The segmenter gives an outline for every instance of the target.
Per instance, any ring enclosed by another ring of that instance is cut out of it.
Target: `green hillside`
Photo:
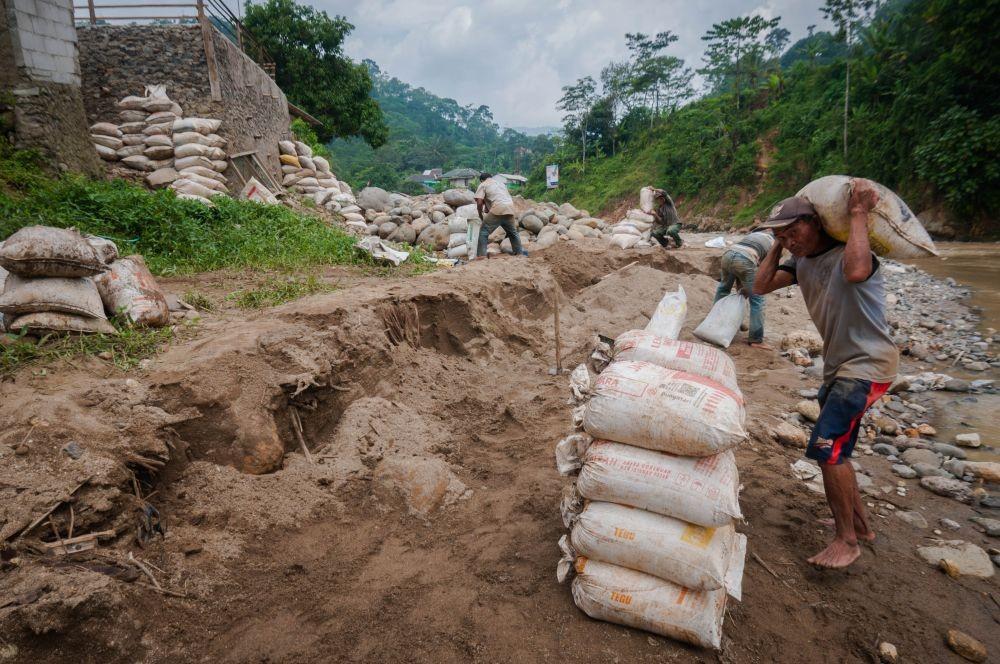
[[[543,156],[552,151],[554,144],[548,136],[531,137],[509,129],[503,130],[497,125],[488,106],[463,106],[454,100],[440,97],[422,88],[415,88],[382,71],[374,61],[365,60],[374,86],[371,94],[381,109],[389,130],[387,142],[376,150],[359,138],[337,140],[330,144],[339,176],[357,188],[368,183],[385,188],[420,193],[419,184],[405,182],[406,176],[439,167],[445,171],[461,167],[507,172],[530,169]]]
[[[898,191],[918,211],[941,205],[964,235],[996,236],[1000,201],[1000,68],[991,53],[992,36],[1000,29],[1000,3],[996,0],[896,0],[854,26],[856,35],[849,47],[835,35],[819,32],[781,51],[768,47],[766,32],[760,31],[757,51],[743,44],[743,55],[726,58],[726,52],[701,70],[713,85],[712,93],[687,105],[654,111],[640,103],[609,121],[601,114],[615,88],[609,86],[586,108],[568,116],[565,134],[550,155],[538,163],[560,163],[560,189],[545,193],[543,166],[534,169],[526,195],[567,200],[592,211],[612,209],[646,183],[664,187],[679,199],[683,215],[707,212],[745,224],[775,201],[822,174],[845,173],[872,178]],[[849,55],[851,80],[846,157],[843,138],[845,73]],[[582,137],[588,144],[586,170],[582,161]]]

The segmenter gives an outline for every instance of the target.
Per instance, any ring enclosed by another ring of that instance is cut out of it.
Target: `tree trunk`
[[[846,62],[845,91],[843,129],[843,141],[844,161],[846,166],[848,158],[848,122],[849,100],[850,74],[850,59],[848,58]]]
[[[582,168],[582,172],[585,173],[586,165],[586,122],[584,121],[581,126],[582,126],[581,138],[582,138],[583,157]]]

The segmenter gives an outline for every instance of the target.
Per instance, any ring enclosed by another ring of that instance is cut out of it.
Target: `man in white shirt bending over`
[[[514,219],[515,210],[512,199],[503,181],[492,177],[491,173],[483,172],[480,176],[480,184],[475,194],[476,205],[480,216],[483,220],[479,235],[476,255],[477,259],[487,257],[487,247],[489,235],[499,226],[503,228],[511,244],[512,254],[517,255],[528,255],[523,249]]]

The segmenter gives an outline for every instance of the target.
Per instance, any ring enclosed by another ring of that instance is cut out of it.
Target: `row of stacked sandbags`
[[[561,582],[572,578],[573,601],[589,616],[642,629],[704,647],[720,648],[727,597],[740,598],[746,539],[734,529],[734,521],[740,518],[738,473],[732,449],[747,438],[744,426],[744,408],[733,362],[722,350],[677,339],[687,308],[683,290],[665,295],[646,330],[633,330],[620,336],[601,358],[610,362],[593,382],[584,364],[573,371],[574,424],[583,430],[560,441],[556,449],[557,468],[564,475],[578,473],[576,482],[565,490],[561,510],[569,534],[559,541],[563,556],[556,573]]]
[[[111,241],[98,237],[82,235],[74,230],[42,226],[21,228],[0,244],[0,325],[11,331],[42,335],[52,333],[116,333],[107,316],[122,314],[133,324],[158,327],[167,324],[169,317],[166,301],[140,256],[119,258],[117,246]]]
[[[349,185],[345,182],[338,181],[332,172],[329,162],[324,157],[314,154],[311,148],[303,142],[295,140],[283,140],[278,142],[279,150],[279,157],[283,174],[282,185],[299,194],[311,195],[317,204],[333,211],[347,214],[360,212],[361,208],[355,205],[355,199]]]

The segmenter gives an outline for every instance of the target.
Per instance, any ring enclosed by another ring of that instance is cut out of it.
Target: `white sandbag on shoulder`
[[[594,438],[613,440],[649,449],[675,454],[700,457],[713,455],[735,447],[747,439],[744,423],[745,414],[742,395],[704,377],[661,367],[647,362],[614,361],[595,380],[592,395],[587,403],[583,417],[583,429]]]
[[[199,156],[183,157],[176,157],[176,152],[174,166],[179,171],[181,171],[192,167],[199,166],[213,170],[215,170],[212,161],[206,157]]]
[[[23,314],[39,312],[59,312],[94,318],[106,318],[93,277],[77,277],[73,278],[55,277],[25,277],[12,273],[7,276],[3,293],[0,297],[0,309],[6,316],[13,317]]]
[[[330,173],[330,165],[328,161],[324,157],[318,156],[313,156],[312,160],[318,172],[326,173]]]
[[[228,184],[228,178],[213,169],[200,165],[186,167],[179,172],[182,174],[195,174],[203,177],[212,179],[223,184]]]
[[[9,236],[0,246],[0,265],[12,273],[27,277],[83,277],[97,274],[107,269],[101,256],[88,240],[75,230],[37,225],[22,228]]]
[[[221,125],[221,120],[205,118],[190,117],[192,118],[180,118],[174,121],[172,127],[174,133],[194,131],[207,135],[216,132]]]
[[[687,299],[683,286],[678,286],[678,291],[668,291],[662,298],[649,322],[646,326],[645,330],[659,336],[674,339],[678,338],[686,318],[687,310]]]
[[[701,324],[692,332],[696,337],[724,348],[728,347],[739,330],[741,324],[747,312],[748,299],[738,293],[734,293],[717,300]]]
[[[177,192],[199,196],[208,199],[221,194],[220,192],[193,181],[187,178],[179,178],[169,186]]]
[[[169,323],[169,309],[163,293],[145,264],[142,256],[134,255],[117,260],[110,266],[110,270],[95,279],[99,294],[105,308],[115,314],[122,313],[135,325],[151,327],[161,327]]]
[[[146,176],[146,181],[149,186],[154,189],[160,189],[168,186],[180,177],[179,173],[173,167],[164,167],[150,173]]]
[[[294,142],[289,140],[279,140],[278,144],[280,155],[297,156],[297,153]]]
[[[119,158],[118,152],[115,150],[99,144],[94,144],[95,149],[100,158],[105,161],[117,161]]]
[[[737,393],[740,393],[734,362],[726,353],[707,345],[662,337],[645,330],[632,330],[622,334],[615,340],[611,355],[614,360],[649,362],[656,365],[705,377]]]
[[[178,118],[183,117],[184,114],[181,106],[176,102],[172,101],[170,108],[168,110],[175,114]]]
[[[585,447],[581,456],[566,455],[563,469],[580,467],[575,490],[584,498],[633,506],[707,527],[720,527],[742,517],[738,500],[739,480],[735,458],[731,452],[700,458],[672,455],[615,442],[596,440]],[[582,441],[577,440],[574,451],[579,454]]]
[[[655,208],[655,191],[653,187],[647,186],[642,188],[641,188],[639,196],[640,206],[639,204],[640,211],[651,215]]]
[[[146,147],[143,151],[143,154],[150,159],[154,161],[164,160],[172,158],[174,155],[174,148],[171,146],[163,146],[155,145]]]
[[[167,147],[174,148],[174,141],[170,135],[164,135],[153,135],[145,136],[143,140],[144,144],[148,147]]]
[[[642,237],[629,234],[620,234],[616,233],[611,236],[610,240],[613,245],[621,248],[622,249],[628,249],[634,247]]]
[[[10,331],[19,332],[24,329],[28,334],[40,336],[47,334],[86,333],[117,334],[116,330],[109,320],[48,311],[32,313],[19,316],[12,321],[9,327]]]
[[[745,537],[737,533],[731,524],[720,527],[705,527],[633,507],[601,501],[587,501],[581,511],[567,510],[563,512],[563,522],[571,531],[568,542],[576,554],[650,574],[694,590],[712,590],[723,588],[735,599],[740,600],[742,575],[733,578],[727,573],[735,566],[742,569],[745,550]]]
[[[318,185],[314,186],[310,186],[296,185],[295,190],[300,193],[301,193],[310,195],[322,190]]]
[[[143,154],[139,155],[128,156],[121,159],[121,162],[126,166],[134,170],[146,172],[151,172],[157,169],[152,160]]]
[[[571,587],[574,604],[592,618],[644,630],[701,647],[717,649],[721,646],[722,630],[726,601],[726,590],[695,591],[655,576],[581,556],[574,559],[571,551],[565,550],[557,575],[561,582],[574,575]]]
[[[899,196],[879,183],[872,182],[879,196],[879,202],[868,216],[869,239],[872,250],[879,255],[897,259],[936,256],[938,252],[932,240],[918,219]],[[815,208],[827,233],[841,242],[846,242],[850,233],[850,220],[849,201],[853,188],[851,176],[831,175],[814,180],[799,191],[796,195],[807,199]]]
[[[144,110],[144,106],[148,98],[139,96],[126,96],[117,103],[117,105],[120,109],[131,110]]]
[[[89,128],[90,135],[98,135],[111,137],[120,139],[123,135],[116,124],[104,122],[97,122]]]

